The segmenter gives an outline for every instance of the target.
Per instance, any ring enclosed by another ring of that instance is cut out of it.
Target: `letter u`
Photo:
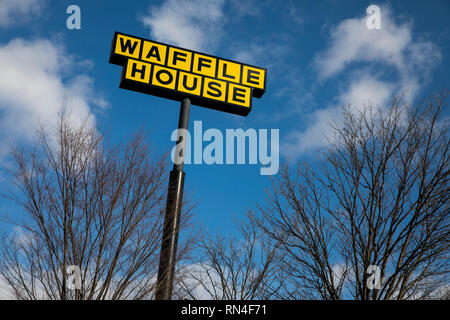
[[[197,77],[193,77],[193,82],[192,86],[188,86],[187,81],[188,76],[185,73],[183,76],[183,81],[182,79],[183,86],[186,90],[193,91],[197,88]]]

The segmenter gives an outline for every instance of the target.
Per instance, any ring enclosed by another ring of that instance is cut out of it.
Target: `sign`
[[[120,83],[120,88],[136,91],[178,101],[188,97],[193,104],[204,107],[245,116],[252,110],[252,97],[261,98],[265,91],[267,70],[262,68],[185,49],[117,32],[113,38],[109,62],[123,67]]]

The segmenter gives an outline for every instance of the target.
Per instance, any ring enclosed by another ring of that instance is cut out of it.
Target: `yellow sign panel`
[[[226,93],[226,89],[227,83],[225,82],[210,78],[205,78],[203,89],[203,96],[212,99],[221,101],[225,101]]]
[[[240,78],[241,70],[241,65],[239,64],[223,60],[219,60],[218,67],[218,78],[224,80],[226,80],[234,82],[239,83],[241,76]]]
[[[193,62],[193,72],[199,74],[207,76],[214,78],[216,74],[216,69],[217,59],[203,55],[195,53],[194,55]]]
[[[116,32],[113,40],[109,62],[123,66],[122,79],[119,87],[180,101],[186,97],[190,98],[193,104],[241,115],[247,115],[252,107],[252,97],[260,98],[265,91],[267,73],[266,69],[237,62],[153,41]]]
[[[228,102],[238,104],[243,106],[247,106],[250,105],[251,93],[251,89],[248,87],[246,87],[234,84],[230,84],[229,86],[228,95]]]
[[[242,79],[242,84],[248,86],[261,89],[264,89],[265,81],[265,74],[259,69],[248,66],[244,65],[246,66],[243,66]]]
[[[202,85],[203,77],[185,72],[180,71],[180,74],[178,80],[178,84],[177,91],[193,94],[199,96],[200,96]]]
[[[163,67],[161,66],[155,65],[153,70],[153,74],[151,84],[170,89],[175,89],[176,82],[177,78],[177,70],[172,69]]]
[[[157,64],[164,65],[166,60],[166,56],[167,46],[159,44],[149,41],[144,41],[143,43],[142,60]]]
[[[149,83],[150,76],[151,70],[152,65],[150,64],[139,61],[138,60],[128,59],[128,61],[126,69],[126,78],[129,79],[142,82],[145,83]]]
[[[174,68],[183,70],[188,71],[190,71],[192,55],[192,53],[188,51],[170,47],[168,57],[167,66]]]
[[[141,40],[131,37],[119,34],[116,36],[115,47],[114,53],[117,54],[125,56],[134,58],[139,59]]]

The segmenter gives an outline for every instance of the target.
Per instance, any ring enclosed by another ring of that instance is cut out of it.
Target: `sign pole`
[[[185,172],[183,172],[185,149],[183,147],[180,161],[175,161],[173,169],[170,173],[167,199],[161,249],[156,291],[155,296],[155,300],[170,300],[172,295],[174,273],[175,267],[181,208],[182,204],[184,181]],[[189,117],[190,106],[191,102],[189,98],[184,98],[181,103],[178,127],[178,135],[177,144],[182,143],[187,143],[181,140],[186,138],[181,135],[181,129],[187,130]],[[180,156],[176,153],[175,157]]]
[[[110,63],[122,66],[120,88],[178,101],[181,101],[174,166],[170,173],[159,265],[155,296],[156,300],[171,300],[174,276],[185,172],[183,172],[185,147],[180,150],[178,144],[186,145],[186,132],[188,125],[191,98],[195,105],[238,115],[247,116],[252,109],[252,97],[261,98],[266,90],[267,69],[254,66],[154,41],[118,32],[115,32],[112,42],[109,60]]]

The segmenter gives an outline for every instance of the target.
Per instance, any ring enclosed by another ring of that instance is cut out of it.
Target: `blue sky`
[[[262,99],[253,99],[253,109],[247,117],[239,116],[193,106],[190,115],[190,129],[196,120],[203,121],[203,129],[216,128],[225,133],[225,129],[280,129],[280,162],[315,159],[319,149],[325,146],[330,121],[339,121],[339,107],[350,103],[356,108],[369,101],[382,108],[388,103],[391,96],[404,91],[406,101],[411,102],[434,89],[442,89],[449,84],[450,4],[449,0],[372,2],[360,1],[287,1],[201,0],[126,1],[0,0],[0,163],[7,164],[7,147],[10,142],[34,143],[33,126],[39,121],[53,123],[64,96],[68,96],[74,119],[80,119],[89,112],[93,113],[96,127],[107,129],[109,139],[114,142],[124,139],[141,127],[150,131],[149,137],[160,154],[170,151],[173,146],[170,136],[178,121],[179,103],[118,88],[121,68],[108,63],[110,46],[114,32],[118,31],[268,68],[267,89]],[[260,176],[260,165],[185,165],[187,197],[198,204],[195,211],[198,223],[212,232],[228,233],[237,230],[233,220],[243,217],[245,211],[263,202],[271,176]],[[366,8],[373,3],[381,8],[381,30],[369,30],[366,26]],[[77,4],[81,10],[81,30],[67,30],[67,6]],[[0,210],[8,210],[9,204],[0,199]]]

